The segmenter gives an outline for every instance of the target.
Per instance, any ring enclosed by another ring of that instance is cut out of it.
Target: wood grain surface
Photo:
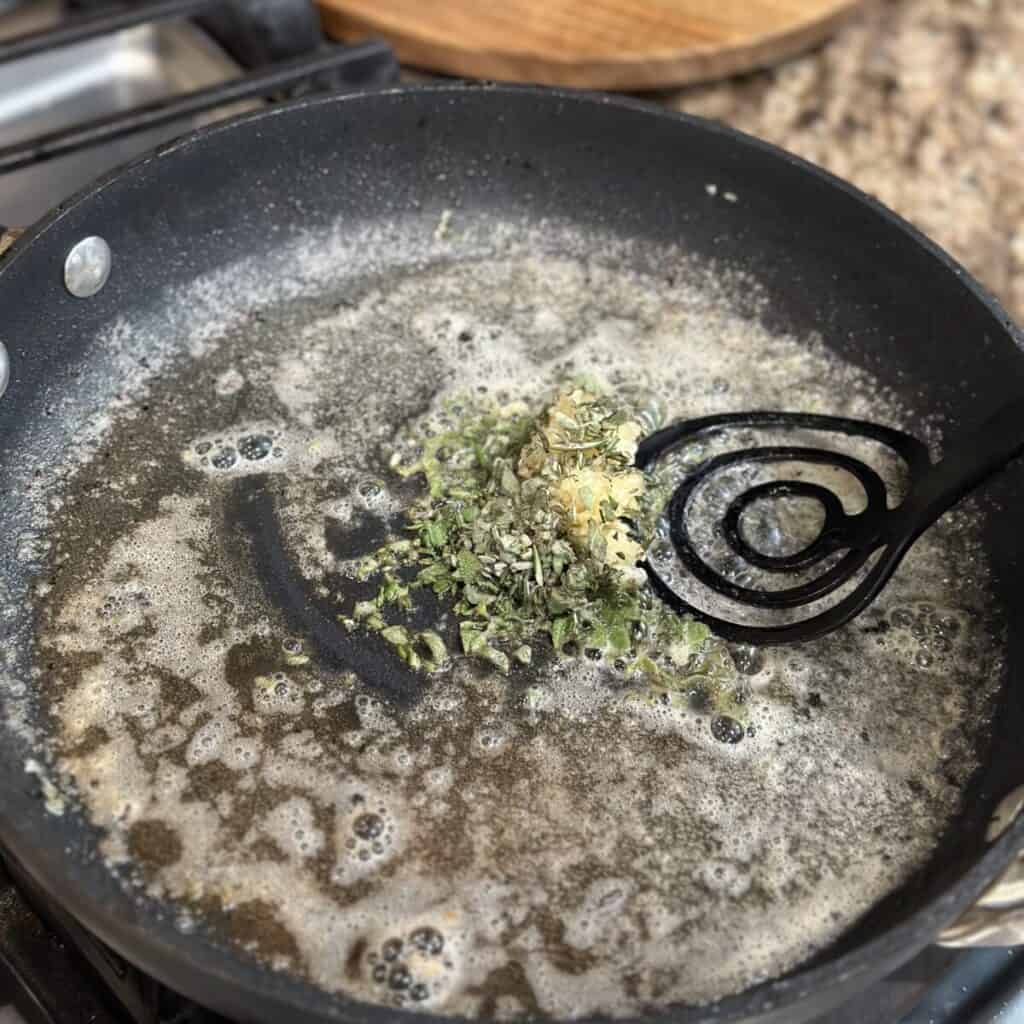
[[[524,81],[589,88],[643,90],[713,79],[775,62],[825,38],[862,0],[318,0],[326,31],[335,38],[353,40],[376,34],[393,45],[402,63],[447,74],[497,80]]]

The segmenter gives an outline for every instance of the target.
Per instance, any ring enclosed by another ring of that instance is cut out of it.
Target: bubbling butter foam
[[[747,721],[723,729],[701,705],[629,702],[612,666],[584,658],[503,676],[457,660],[408,700],[328,660],[268,587],[244,520],[256,494],[268,494],[285,550],[309,588],[304,599],[335,615],[356,592],[345,566],[394,530],[411,490],[387,471],[388,447],[404,423],[438,414],[442,400],[467,394],[540,401],[568,376],[585,371],[673,419],[750,408],[793,408],[900,423],[903,411],[868,376],[834,359],[817,339],[777,335],[737,310],[732,288],[681,259],[657,276],[626,271],[606,251],[602,261],[530,254],[421,268],[347,294],[344,304],[295,302],[204,344],[148,385],[147,412],[119,409],[50,510],[52,549],[29,555],[49,560],[37,650],[57,728],[52,751],[64,788],[104,831],[103,856],[175,908],[184,929],[202,925],[267,964],[354,998],[465,1016],[636,1014],[653,1005],[712,1000],[788,970],[825,946],[919,867],[956,813],[1001,668],[975,514],[955,510],[922,538],[870,613],[838,635],[788,650],[735,649]]]

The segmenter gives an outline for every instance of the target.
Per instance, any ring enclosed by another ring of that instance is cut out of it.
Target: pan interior
[[[789,970],[822,949],[919,869],[959,813],[1003,675],[1000,623],[982,547],[983,513],[970,504],[948,515],[920,541],[870,614],[833,638],[781,651],[735,650],[746,730],[739,742],[722,742],[700,700],[673,706],[625,701],[611,665],[541,662],[506,678],[463,663],[431,680],[406,672],[384,645],[336,627],[337,612],[361,594],[344,565],[394,531],[415,484],[398,485],[387,464],[398,431],[448,398],[542,401],[566,379],[584,372],[663,408],[668,419],[755,408],[787,408],[865,418],[920,431],[920,420],[874,377],[833,355],[819,338],[771,329],[766,300],[751,278],[670,247],[637,247],[564,223],[529,229],[445,211],[440,218],[308,238],[272,264],[245,263],[166,297],[160,310],[109,331],[68,392],[64,416],[78,438],[51,468],[29,454],[18,472],[38,473],[19,551],[35,576],[33,632],[40,714],[22,724],[47,733],[37,764],[51,809],[99,826],[98,850],[118,876],[167,904],[181,929],[199,931],[335,993],[459,1015],[636,1015],[649,1005],[708,1002]],[[135,377],[130,396],[117,397],[128,369]]]

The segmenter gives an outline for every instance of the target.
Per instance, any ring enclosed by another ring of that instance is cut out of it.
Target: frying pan
[[[131,381],[110,381],[120,363],[100,341],[115,323],[141,318],[166,326],[163,345],[185,345],[206,314],[171,302],[189,283],[258,253],[270,297],[298,272],[291,262],[296,241],[380,226],[378,259],[386,262],[418,247],[447,208],[471,225],[572,223],[578,231],[635,240],[638,261],[646,244],[678,243],[697,256],[741,268],[764,288],[771,326],[801,334],[817,330],[834,353],[880,378],[920,419],[939,417],[950,437],[1024,389],[1022,338],[998,305],[945,254],[871,199],[804,162],[726,128],[625,100],[528,88],[450,85],[310,99],[223,124],[172,143],[87,189],[25,233],[0,263],[0,336],[10,356],[10,385],[0,401],[0,584],[3,588],[4,661],[0,669],[5,718],[0,734],[0,836],[10,858],[57,902],[116,951],[177,991],[237,1020],[378,1022],[405,1014],[332,996],[176,926],[164,907],[130,892],[98,862],[95,831],[72,812],[49,814],[25,761],[40,754],[22,724],[44,723],[45,710],[34,705],[27,633],[32,627],[31,589],[40,568],[20,551],[32,489],[19,474],[26,452],[59,454],[101,400]],[[1018,463],[982,491],[985,546],[994,571],[995,596],[1007,627],[1006,667],[996,713],[955,825],[913,877],[808,965],[708,1007],[679,1006],[649,1016],[666,1022],[799,1021],[838,1003],[911,957],[970,907],[1024,847],[1024,817],[990,843],[985,834],[999,802],[1023,782],[1024,586],[1019,508],[1024,497],[1024,467]],[[113,256],[109,282],[91,298],[75,298],[64,285],[65,258],[79,240],[104,237]],[[709,181],[739,197],[735,202],[704,202]]]

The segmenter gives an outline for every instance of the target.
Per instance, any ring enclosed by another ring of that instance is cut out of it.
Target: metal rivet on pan
[[[98,236],[89,236],[78,242],[69,252],[64,265],[64,281],[69,292],[75,297],[88,298],[98,293],[104,286],[109,278],[112,257],[110,247],[104,239]]]
[[[0,341],[0,398],[4,394],[8,385],[10,377],[10,362],[7,350],[3,343]]]

